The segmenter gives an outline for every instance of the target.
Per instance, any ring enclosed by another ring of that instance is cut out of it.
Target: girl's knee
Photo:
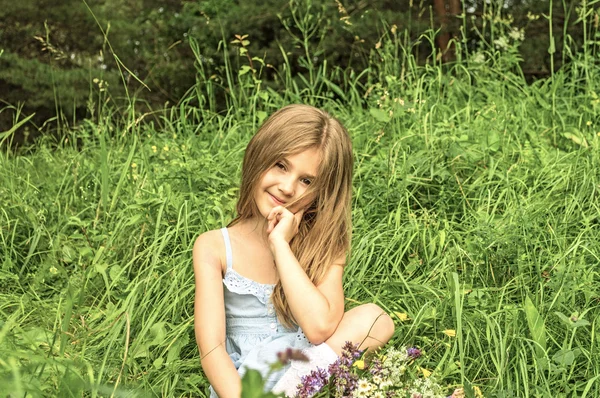
[[[391,317],[382,309],[378,305],[371,303],[366,305],[369,306],[369,310],[374,318],[375,318],[374,325],[375,332],[380,339],[385,340],[385,342],[389,341],[393,335],[395,328],[394,323]]]
[[[384,343],[390,340],[393,335],[395,328],[392,318],[380,307],[373,303],[368,303],[355,308],[360,312],[358,317],[361,325],[368,327],[367,334],[368,336],[376,338]]]
[[[394,323],[390,316],[376,304],[370,303],[355,307],[346,312],[338,328],[331,338],[325,342],[339,355],[345,342],[350,341],[354,344],[360,344],[360,349],[376,349],[386,344],[392,338],[394,331]]]

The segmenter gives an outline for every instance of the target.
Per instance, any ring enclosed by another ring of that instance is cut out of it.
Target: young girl
[[[347,341],[361,344],[361,349],[378,348],[391,338],[394,328],[392,320],[375,304],[365,304],[344,312],[342,277],[350,247],[351,220],[350,215],[353,156],[349,136],[343,126],[326,112],[307,105],[289,105],[274,113],[260,128],[247,146],[242,167],[242,178],[236,218],[225,228],[204,233],[197,238],[193,250],[196,291],[195,296],[195,332],[204,371],[211,385],[211,397],[238,398],[241,391],[241,377],[247,369],[256,369],[268,377],[266,388],[293,397],[301,377],[317,367],[325,369],[340,356],[342,345]],[[269,373],[270,365],[277,361],[277,354],[289,348],[301,349],[310,362],[293,362],[281,371]]]

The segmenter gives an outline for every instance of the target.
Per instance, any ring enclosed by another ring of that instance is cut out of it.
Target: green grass
[[[526,84],[513,51],[484,48],[485,65],[468,54],[452,65],[417,65],[401,32],[383,35],[381,48],[372,50],[372,67],[362,75],[307,62],[308,80],[293,79],[286,68],[278,74],[289,86],[284,94],[268,89],[260,80],[260,71],[238,73],[237,60],[231,60],[219,80],[199,67],[199,82],[179,105],[144,116],[103,107],[106,92],[96,93],[97,117],[62,133],[60,140],[45,136],[32,148],[0,153],[0,391],[5,396],[205,396],[207,388],[193,334],[193,278],[190,247],[198,233],[225,225],[233,216],[244,146],[265,116],[286,103],[303,102],[325,107],[344,122],[353,137],[355,157],[353,251],[344,279],[349,308],[357,303],[376,302],[391,313],[407,313],[410,320],[398,320],[392,344],[413,344],[425,349],[429,369],[450,389],[462,385],[479,387],[487,397],[600,397],[599,323],[600,315],[600,141],[600,68],[592,45],[573,55],[570,63],[547,79]],[[200,58],[201,48],[193,43],[194,54]],[[219,102],[225,101],[227,111],[218,111]],[[13,131],[0,136],[0,140],[9,140]],[[455,329],[455,338],[443,333]]]

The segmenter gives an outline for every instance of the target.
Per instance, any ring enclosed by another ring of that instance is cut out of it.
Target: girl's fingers
[[[291,221],[291,225],[296,231],[304,213],[304,210],[301,210],[295,214],[286,208],[282,206],[277,206],[272,208],[267,217],[268,222],[267,227],[267,233],[271,233],[279,223],[286,219]]]
[[[268,222],[267,231],[268,233],[272,232],[275,227],[283,217],[283,213],[286,209],[281,206],[277,206],[272,209],[269,214],[267,218]]]
[[[267,218],[267,219],[272,220],[270,219],[276,218],[280,221],[284,216],[288,214],[292,214],[289,210],[282,206],[275,206],[270,212]]]
[[[280,206],[275,206],[277,207],[272,208],[267,218],[269,220],[271,220],[280,210]]]
[[[296,221],[296,225],[299,225],[302,219],[304,213],[304,209],[302,209],[300,210],[294,214],[294,217]]]

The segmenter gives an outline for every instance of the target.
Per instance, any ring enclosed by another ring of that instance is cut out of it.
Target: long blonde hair
[[[244,156],[239,200],[237,204],[237,216],[229,225],[260,215],[253,196],[257,185],[266,172],[285,156],[297,154],[311,148],[317,148],[322,156],[316,180],[310,184],[305,195],[315,194],[315,199],[305,212],[297,234],[290,243],[291,250],[314,285],[319,285],[328,268],[335,261],[349,252],[351,237],[351,203],[353,158],[350,138],[342,124],[326,112],[311,106],[295,104],[284,107],[272,114],[259,129],[248,145]],[[275,287],[272,296],[273,305],[282,324],[290,329],[296,322],[286,300],[280,281]]]

